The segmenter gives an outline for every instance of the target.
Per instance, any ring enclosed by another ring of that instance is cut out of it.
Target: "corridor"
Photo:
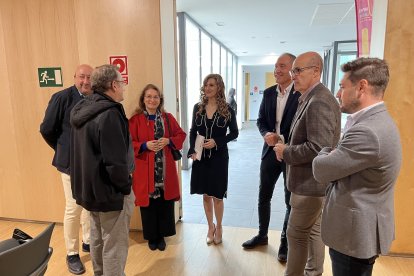
[[[229,165],[229,179],[227,199],[224,199],[224,209],[223,225],[227,226],[251,228],[258,228],[257,199],[258,195],[259,179],[260,158],[263,144],[263,140],[256,126],[256,121],[243,122],[243,127],[239,134],[238,140],[228,143],[229,153],[230,158]],[[207,223],[204,213],[202,199],[202,195],[190,195],[190,181],[191,169],[186,171],[182,170],[182,183],[183,213],[182,221],[185,223],[192,223],[205,224]],[[276,230],[281,230],[285,213],[285,209],[283,195],[283,177],[281,175],[276,185],[272,200],[271,215],[270,225],[269,229]]]

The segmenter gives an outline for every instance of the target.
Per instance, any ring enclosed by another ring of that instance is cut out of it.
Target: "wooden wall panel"
[[[159,1],[136,1],[132,0],[123,2],[120,6],[117,1],[108,0],[104,1],[97,1],[101,4],[96,5],[95,1],[79,1],[76,15],[78,24],[82,24],[85,28],[80,39],[86,41],[87,47],[83,47],[79,52],[97,63],[93,65],[100,65],[108,62],[108,55],[128,55],[129,84],[124,103],[123,103],[128,116],[130,116],[137,105],[138,96],[145,84],[151,82],[162,88],[161,51],[161,38],[159,18]],[[85,10],[94,10],[94,12],[85,14]]]
[[[412,79],[414,75],[414,20],[413,16],[414,12],[414,2],[402,0],[389,0],[388,5],[387,26],[386,31],[384,57],[390,65],[390,81],[385,96],[385,101],[394,119],[399,127],[403,149],[403,160],[401,172],[397,182],[395,195],[396,219],[396,239],[393,244],[392,249],[392,253],[403,254],[414,254],[414,210],[413,205],[414,191],[413,187],[414,171],[414,159],[413,155],[414,151],[414,126],[413,128],[414,116],[413,110],[414,104],[414,87],[412,84]]]
[[[20,171],[15,168],[19,168],[19,162],[16,154],[17,150],[17,147],[15,139],[15,130],[14,119],[6,114],[12,114],[12,104],[10,94],[10,88],[9,73],[7,69],[5,42],[3,30],[4,28],[2,12],[3,9],[0,10],[0,82],[3,84],[0,90],[1,106],[0,113],[0,150],[1,154],[0,161],[0,215],[2,210],[14,204],[16,213],[23,213],[23,205],[19,204],[15,204],[16,199],[22,198],[23,194],[21,189],[17,189],[13,186],[14,182],[10,182],[9,179],[20,180]],[[14,195],[13,197],[9,195]]]
[[[59,174],[51,164],[53,152],[42,139],[38,129],[48,102],[52,94],[61,88],[39,88],[37,73],[37,67],[62,67],[64,88],[73,85],[73,75],[77,64],[86,63],[96,66],[108,63],[110,55],[127,55],[129,79],[124,105],[128,116],[135,110],[141,89],[150,82],[162,87],[160,13],[159,1],[149,0],[126,0],[122,1],[102,0],[83,1],[79,0],[30,0],[10,1],[0,0],[0,80],[3,86],[0,92],[2,99],[0,114],[1,131],[0,142],[0,217],[61,222],[63,217],[64,201],[63,191]]]

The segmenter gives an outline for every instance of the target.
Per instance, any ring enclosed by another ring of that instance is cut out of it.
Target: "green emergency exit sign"
[[[63,85],[62,75],[62,71],[60,67],[54,67],[50,68],[38,68],[38,75],[39,83],[40,87],[62,87]]]

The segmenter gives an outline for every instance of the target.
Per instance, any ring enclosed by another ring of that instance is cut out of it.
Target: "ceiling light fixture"
[[[224,22],[223,22],[216,22],[216,25],[221,27],[226,25],[225,24]]]

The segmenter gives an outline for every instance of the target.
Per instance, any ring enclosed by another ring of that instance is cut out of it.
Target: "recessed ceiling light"
[[[246,54],[248,53],[248,51],[244,51],[241,53]]]
[[[226,25],[225,24],[224,22],[216,22],[216,25],[221,27],[222,26]]]
[[[280,44],[284,44],[288,41],[280,41]]]

